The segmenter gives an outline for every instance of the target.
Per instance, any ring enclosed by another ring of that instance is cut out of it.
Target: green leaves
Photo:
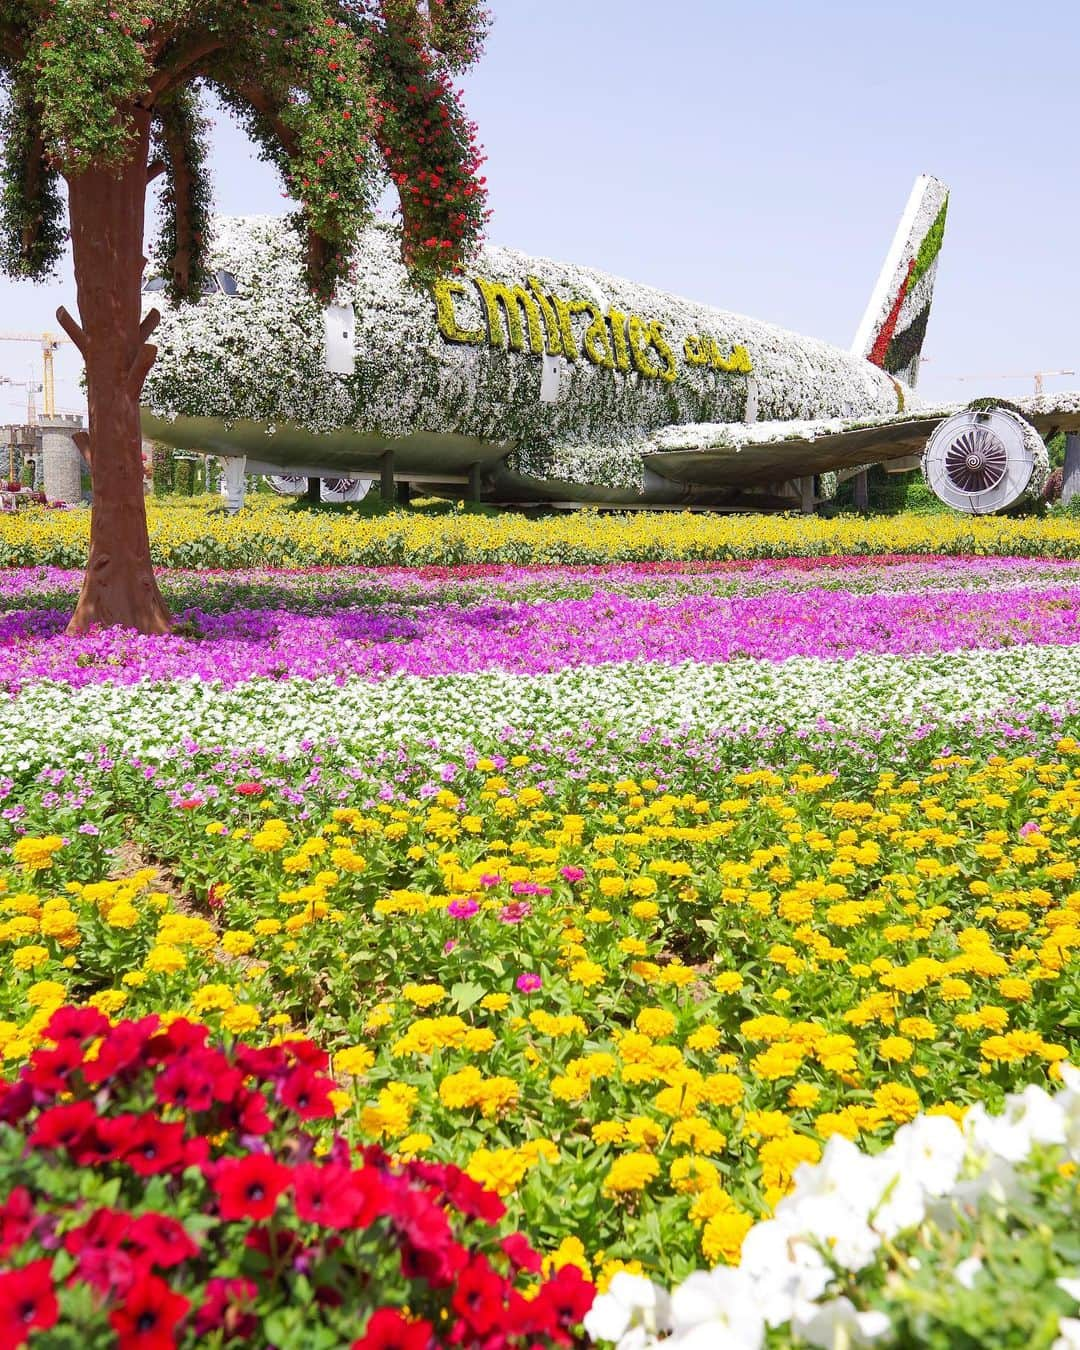
[[[153,154],[168,174],[158,258],[174,299],[197,299],[202,291],[211,203],[205,171],[205,128],[193,90],[206,80],[238,115],[302,207],[310,283],[325,297],[345,273],[356,229],[370,219],[388,171],[398,191],[405,227],[405,260],[427,275],[456,263],[477,238],[483,221],[483,193],[472,132],[447,78],[477,57],[487,20],[476,0],[441,0],[429,8],[411,0],[386,0],[377,10],[345,0],[294,0],[237,4],[227,0],[68,0],[50,7],[18,6],[0,21],[0,62],[8,62],[17,88],[2,126],[4,153],[0,191],[0,267],[14,275],[43,276],[64,247],[57,175],[76,176],[91,167],[116,171],[140,151],[140,128],[149,112],[156,132]]]

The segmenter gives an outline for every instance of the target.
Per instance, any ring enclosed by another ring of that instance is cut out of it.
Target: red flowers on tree
[[[571,1267],[542,1282],[539,1258],[522,1235],[497,1231],[505,1206],[456,1167],[427,1162],[396,1163],[376,1146],[354,1152],[342,1137],[306,1132],[330,1106],[326,1052],[303,1038],[264,1047],[208,1045],[208,1029],[180,1018],[163,1027],[157,1017],[111,1025],[97,1013],[65,1007],[52,1016],[41,1047],[13,1084],[0,1085],[0,1261],[23,1263],[0,1276],[0,1350],[25,1344],[35,1332],[64,1322],[66,1310],[113,1332],[120,1350],[143,1350],[203,1344],[268,1344],[285,1328],[298,1344],[318,1324],[334,1342],[374,1350],[438,1350],[439,1346],[510,1350],[580,1344],[576,1331],[593,1291]],[[90,1203],[87,1194],[108,1194],[108,1204]]]

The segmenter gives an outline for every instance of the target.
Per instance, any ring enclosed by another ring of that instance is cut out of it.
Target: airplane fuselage
[[[362,232],[350,278],[325,312],[305,287],[299,241],[284,222],[264,217],[220,222],[213,263],[235,278],[235,294],[214,293],[196,307],[166,308],[158,338],[160,355],[146,390],[147,434],[173,444],[221,455],[245,455],[255,464],[282,471],[377,475],[390,450],[399,476],[451,488],[479,465],[489,497],[565,496],[630,501],[665,491],[645,464],[656,431],[683,424],[858,418],[894,414],[912,404],[911,390],[862,357],[818,340],[600,273],[494,246],[483,248],[464,273],[421,287],[411,281],[400,261],[396,234],[389,226],[373,225]],[[671,500],[686,499],[685,483]]]

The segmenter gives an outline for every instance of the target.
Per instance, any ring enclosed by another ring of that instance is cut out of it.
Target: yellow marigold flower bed
[[[877,517],[728,516],[685,512],[600,513],[588,510],[531,518],[515,513],[407,510],[374,516],[309,512],[276,498],[254,495],[238,516],[225,516],[220,498],[148,500],[148,515],[153,559],[163,567],[454,565],[464,563],[537,564],[823,556],[850,554],[963,554],[1080,557],[1080,520],[1067,518],[971,517],[954,514]],[[0,566],[80,566],[86,561],[90,511],[27,509],[0,519]]]
[[[334,1127],[403,1155],[452,1160],[499,1193],[548,1253],[579,1239],[563,1256],[596,1273],[634,1261],[671,1279],[702,1262],[736,1261],[746,1229],[792,1188],[794,1173],[836,1133],[875,1149],[921,1110],[959,1117],[974,1100],[995,1104],[1018,1085],[1053,1081],[1074,1043],[1080,992],[1080,890],[1075,889],[1080,809],[1074,742],[1063,739],[1057,755],[942,759],[910,777],[884,771],[857,788],[810,765],[673,781],[628,777],[624,765],[570,776],[556,749],[500,764],[459,770],[452,791],[436,780],[420,792],[420,770],[394,803],[365,798],[324,767],[320,790],[269,789],[274,813],[208,786],[223,776],[210,757],[197,792],[177,807],[161,793],[145,823],[175,873],[170,891],[150,867],[119,879],[86,874],[96,839],[27,828],[0,870],[0,1055],[10,1068],[33,1054],[51,1011],[63,1001],[90,1002],[112,1016],[197,1016],[223,1033],[271,1040],[302,1030],[330,1048],[342,1087]],[[442,841],[428,831],[435,792],[446,810],[477,825]],[[365,865],[324,869],[329,853],[345,851]],[[499,802],[528,800],[509,824]]]

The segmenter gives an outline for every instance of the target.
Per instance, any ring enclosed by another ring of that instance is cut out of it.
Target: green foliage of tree
[[[200,102],[208,89],[235,112],[300,207],[297,224],[305,232],[310,285],[327,298],[346,269],[356,230],[370,219],[385,183],[393,182],[400,205],[403,259],[418,277],[458,265],[478,238],[487,212],[474,132],[451,80],[478,57],[489,20],[481,0],[5,0],[0,7],[0,269],[17,278],[44,279],[61,258],[66,239],[61,181],[65,181],[81,319],[57,315],[86,360],[90,426],[84,446],[94,477],[95,521],[87,579],[72,626],[77,632],[92,623],[126,623],[157,632],[170,622],[150,571],[139,458],[138,399],[156,350],[147,342],[157,319],[140,315],[144,209],[148,183],[164,174],[156,261],[175,300],[198,301],[206,278],[211,195],[206,166],[207,126]]]

